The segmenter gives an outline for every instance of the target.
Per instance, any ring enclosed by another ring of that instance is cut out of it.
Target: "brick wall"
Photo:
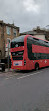
[[[5,57],[5,47],[7,43],[7,38],[10,38],[11,40],[17,36],[19,36],[19,28],[18,28],[14,26],[13,27],[8,25],[9,24],[5,24],[4,23],[0,24],[0,60],[1,58],[4,59]],[[7,26],[10,27],[10,32],[11,32],[9,36],[7,33],[6,26],[7,28]],[[13,28],[16,29],[16,36],[14,36],[13,29]]]

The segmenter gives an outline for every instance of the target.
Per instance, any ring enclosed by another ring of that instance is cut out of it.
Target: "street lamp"
[[[8,48],[8,72],[9,70],[9,66],[10,60],[9,62],[9,57],[10,49],[9,51],[10,47],[9,48],[11,39],[9,38],[7,38]]]

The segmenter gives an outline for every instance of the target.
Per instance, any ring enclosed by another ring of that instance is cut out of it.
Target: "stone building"
[[[6,49],[7,39],[8,38],[11,40],[16,37],[19,36],[19,27],[17,27],[13,24],[9,24],[8,22],[8,24],[3,22],[4,21],[0,21],[0,59],[4,59],[5,57],[6,52],[4,51],[6,51],[5,47]]]
[[[40,28],[38,25],[35,29],[34,27],[32,31],[38,34],[42,34],[45,35],[45,39],[49,41],[49,29],[44,28]]]
[[[21,35],[31,35],[38,38],[43,39],[45,40],[46,38],[45,37],[45,33],[41,32],[39,32],[39,33],[33,30],[29,31],[25,32],[19,34]]]
[[[34,27],[31,31],[24,32],[19,34],[22,35],[28,35],[28,34],[36,37],[41,39],[48,40],[49,40],[49,29],[44,28],[40,28],[38,25],[35,29]]]

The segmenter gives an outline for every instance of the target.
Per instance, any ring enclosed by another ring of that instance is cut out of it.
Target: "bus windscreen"
[[[18,37],[13,39],[11,43],[11,48],[19,47],[24,46],[24,37],[26,36],[20,36]]]
[[[19,47],[24,46],[24,42],[11,42],[11,48]]]

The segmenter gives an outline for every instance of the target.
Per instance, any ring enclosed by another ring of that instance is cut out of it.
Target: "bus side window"
[[[47,59],[47,54],[41,53],[41,59]]]
[[[34,58],[36,61],[36,53],[34,53]]]
[[[47,54],[47,59],[49,59],[49,54]]]
[[[41,59],[41,53],[38,53],[37,56],[38,59]]]
[[[44,58],[47,59],[47,54],[44,54]]]

